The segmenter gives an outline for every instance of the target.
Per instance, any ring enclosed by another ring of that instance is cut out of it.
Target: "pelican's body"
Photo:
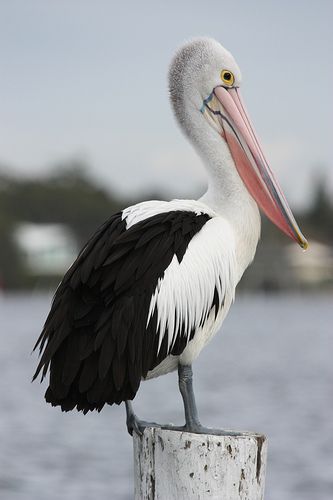
[[[239,95],[240,71],[231,54],[214,40],[202,38],[188,43],[178,51],[170,67],[169,80],[171,101],[178,122],[202,158],[208,172],[208,190],[200,200],[147,201],[130,207],[111,217],[89,241],[58,287],[50,313],[38,342],[43,353],[35,377],[41,369],[44,377],[50,367],[50,383],[45,399],[65,410],[76,408],[85,411],[102,408],[104,404],[126,402],[129,431],[142,429],[128,402],[134,398],[142,379],[158,376],[178,368],[180,389],[183,396],[187,429],[198,433],[202,428],[197,415],[192,385],[192,362],[220,327],[234,298],[236,286],[254,256],[260,233],[259,205],[275,224],[304,247],[306,243],[268,166]]]
[[[187,312],[195,328],[195,333],[181,354],[168,356],[152,370],[147,373],[146,379],[165,374],[178,368],[179,362],[186,365],[192,364],[202,349],[218,330],[224,319],[234,298],[236,286],[245,270],[253,259],[260,234],[260,215],[256,205],[244,191],[244,197],[248,198],[249,206],[244,214],[240,207],[237,215],[237,207],[229,214],[222,208],[208,203],[210,192],[199,200],[174,200],[170,202],[150,201],[144,202],[124,210],[124,215],[128,228],[138,222],[163,212],[180,211],[207,214],[210,218],[189,244],[181,263],[175,260],[169,265],[159,286],[155,298],[151,303],[150,308],[156,307],[160,322],[168,327],[159,329],[159,335],[164,334],[170,337],[170,345],[174,334],[173,317],[176,312],[179,318],[184,317]],[[220,306],[217,313],[212,308],[215,287],[218,289]],[[199,326],[201,313],[208,309],[210,313],[203,325]]]

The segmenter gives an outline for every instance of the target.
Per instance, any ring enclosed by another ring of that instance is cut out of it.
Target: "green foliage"
[[[333,244],[333,206],[332,197],[329,192],[327,180],[324,175],[319,175],[314,181],[313,200],[311,205],[304,218],[306,224],[311,232],[313,238]]]
[[[6,187],[0,191],[1,207],[7,218],[17,221],[26,221],[38,223],[47,223],[58,222],[68,224],[74,232],[81,246],[96,228],[110,215],[121,208],[120,201],[90,180],[84,170],[78,164],[67,168],[60,168],[52,172],[50,176],[43,179],[7,179]]]
[[[23,271],[17,250],[12,238],[14,223],[1,209],[0,214],[0,242],[1,240],[0,249],[0,289],[5,286],[16,287],[20,287],[22,283]],[[0,201],[1,199],[1,193],[0,195]]]

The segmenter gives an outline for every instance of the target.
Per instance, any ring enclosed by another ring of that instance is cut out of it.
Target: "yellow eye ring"
[[[222,80],[224,84],[231,87],[234,84],[235,78],[232,72],[228,70],[222,70],[220,75]]]

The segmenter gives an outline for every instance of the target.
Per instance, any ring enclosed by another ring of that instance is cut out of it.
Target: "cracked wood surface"
[[[185,500],[198,499],[235,500],[262,500],[264,496],[264,485],[266,468],[267,442],[263,435],[249,432],[233,433],[224,436],[195,434],[157,428],[146,428],[142,436],[134,435],[135,500]]]

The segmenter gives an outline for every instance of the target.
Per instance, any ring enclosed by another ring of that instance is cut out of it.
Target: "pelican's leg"
[[[126,423],[128,432],[132,437],[133,431],[140,436],[142,435],[145,428],[148,427],[161,427],[160,425],[154,422],[148,422],[141,420],[135,415],[132,404],[131,400],[125,400],[126,414]]]
[[[193,388],[193,374],[191,365],[183,365],[179,364],[178,368],[179,384],[179,388],[183,399],[185,414],[185,426],[181,428],[181,430],[194,433],[202,434],[221,435],[219,436],[228,435],[237,436],[241,434],[231,431],[225,431],[221,429],[213,429],[202,426],[199,420]],[[173,427],[176,431],[177,427]]]
[[[155,427],[164,429],[202,434],[227,435],[238,435],[240,434],[230,431],[226,431],[219,429],[213,429],[202,426],[199,420],[195,399],[193,388],[193,374],[191,365],[183,365],[179,364],[178,369],[178,382],[184,405],[185,417],[185,426],[176,426],[171,424],[163,425],[152,422],[148,422],[138,419],[133,410],[132,404],[130,400],[125,401],[126,411],[126,422],[128,431],[130,435],[133,435],[133,431],[141,436],[146,427]]]
[[[179,387],[182,397],[184,405],[185,417],[185,423],[184,430],[191,432],[200,432],[202,429],[202,427],[199,420],[193,388],[193,373],[191,365],[186,365],[178,364],[178,379]]]
[[[139,422],[140,422],[136,415],[135,414],[133,408],[132,403],[129,399],[125,401],[126,413],[126,421],[127,429],[130,435],[133,435],[134,430],[137,434],[142,435],[142,432],[140,428]]]

